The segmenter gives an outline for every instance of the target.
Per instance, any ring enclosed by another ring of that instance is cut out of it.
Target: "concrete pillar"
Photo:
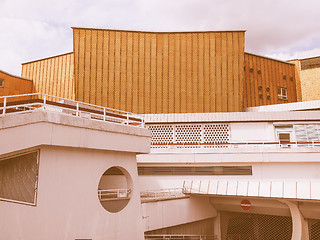
[[[284,200],[278,200],[284,203],[289,207],[292,219],[292,240],[309,240],[309,233],[307,221],[305,220],[298,207],[298,204],[295,202]]]
[[[222,238],[221,233],[221,217],[220,212],[218,212],[216,217],[214,219],[214,227],[213,225],[214,231],[214,235],[218,236],[217,237],[217,240],[221,240],[222,239],[221,236]]]

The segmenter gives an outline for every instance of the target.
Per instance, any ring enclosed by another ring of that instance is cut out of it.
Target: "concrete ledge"
[[[118,124],[107,122],[103,122],[66,115],[59,113],[39,111],[23,113],[3,116],[0,117],[0,141],[3,143],[0,147],[0,154],[12,152],[43,145],[48,145],[72,147],[104,150],[119,151],[142,153],[148,153],[150,149],[151,135],[148,129]]]

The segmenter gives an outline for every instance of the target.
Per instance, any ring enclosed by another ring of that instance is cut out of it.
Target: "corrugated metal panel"
[[[189,181],[184,181],[185,192],[193,194],[220,195],[232,195],[253,197],[274,198],[299,199],[312,200],[320,200],[320,182],[316,180],[314,181],[290,181],[270,180],[266,180],[262,181],[256,180],[245,181],[233,179],[231,180],[213,180],[208,182],[204,182],[199,180]],[[229,194],[233,191],[228,188],[233,186],[236,185],[237,189],[235,194]],[[203,186],[206,191],[204,192],[200,191]],[[217,191],[210,186],[216,186]],[[206,188],[202,185],[206,183]]]

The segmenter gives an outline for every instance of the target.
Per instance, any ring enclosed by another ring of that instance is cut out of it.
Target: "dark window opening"
[[[36,199],[38,176],[38,170],[39,166],[38,161],[38,151],[33,152],[21,155],[0,159],[0,200],[9,201],[20,203],[36,205]]]
[[[162,176],[171,175],[182,175],[180,176],[187,175],[201,176],[210,175],[252,175],[252,166],[220,166],[198,167],[183,167],[179,166],[161,167],[153,166],[155,167],[145,167],[141,166],[139,167],[138,168],[138,173],[140,176],[143,175],[149,176],[154,175],[164,175]]]

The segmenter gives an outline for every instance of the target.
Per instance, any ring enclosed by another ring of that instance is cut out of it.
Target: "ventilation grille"
[[[138,174],[141,175],[192,175],[198,176],[213,175],[252,175],[252,166],[222,166],[200,167],[182,167],[178,166],[162,167],[145,167],[141,166],[139,167],[138,168]]]
[[[223,236],[222,240],[250,240],[248,239],[257,240],[291,240],[292,234],[292,221],[291,217],[276,216],[244,213],[222,213],[222,217],[228,220],[226,221],[227,227],[221,229],[226,229],[226,232],[222,234]]]
[[[161,148],[166,147],[169,145],[176,145],[177,148],[198,148],[202,146],[205,148],[225,148],[230,141],[230,130],[228,124],[181,124],[177,125],[150,125],[147,127],[151,130],[152,138],[152,148]]]
[[[316,240],[320,239],[320,220],[310,219],[306,220],[308,221],[309,233],[309,239],[312,240]]]
[[[315,125],[294,125],[294,130],[297,143],[298,142],[315,142],[320,141],[320,125],[313,124]]]
[[[4,200],[18,202],[22,203],[35,204],[36,199],[36,195],[38,174],[38,151],[33,152],[17,156],[7,158],[0,161],[0,200]]]

